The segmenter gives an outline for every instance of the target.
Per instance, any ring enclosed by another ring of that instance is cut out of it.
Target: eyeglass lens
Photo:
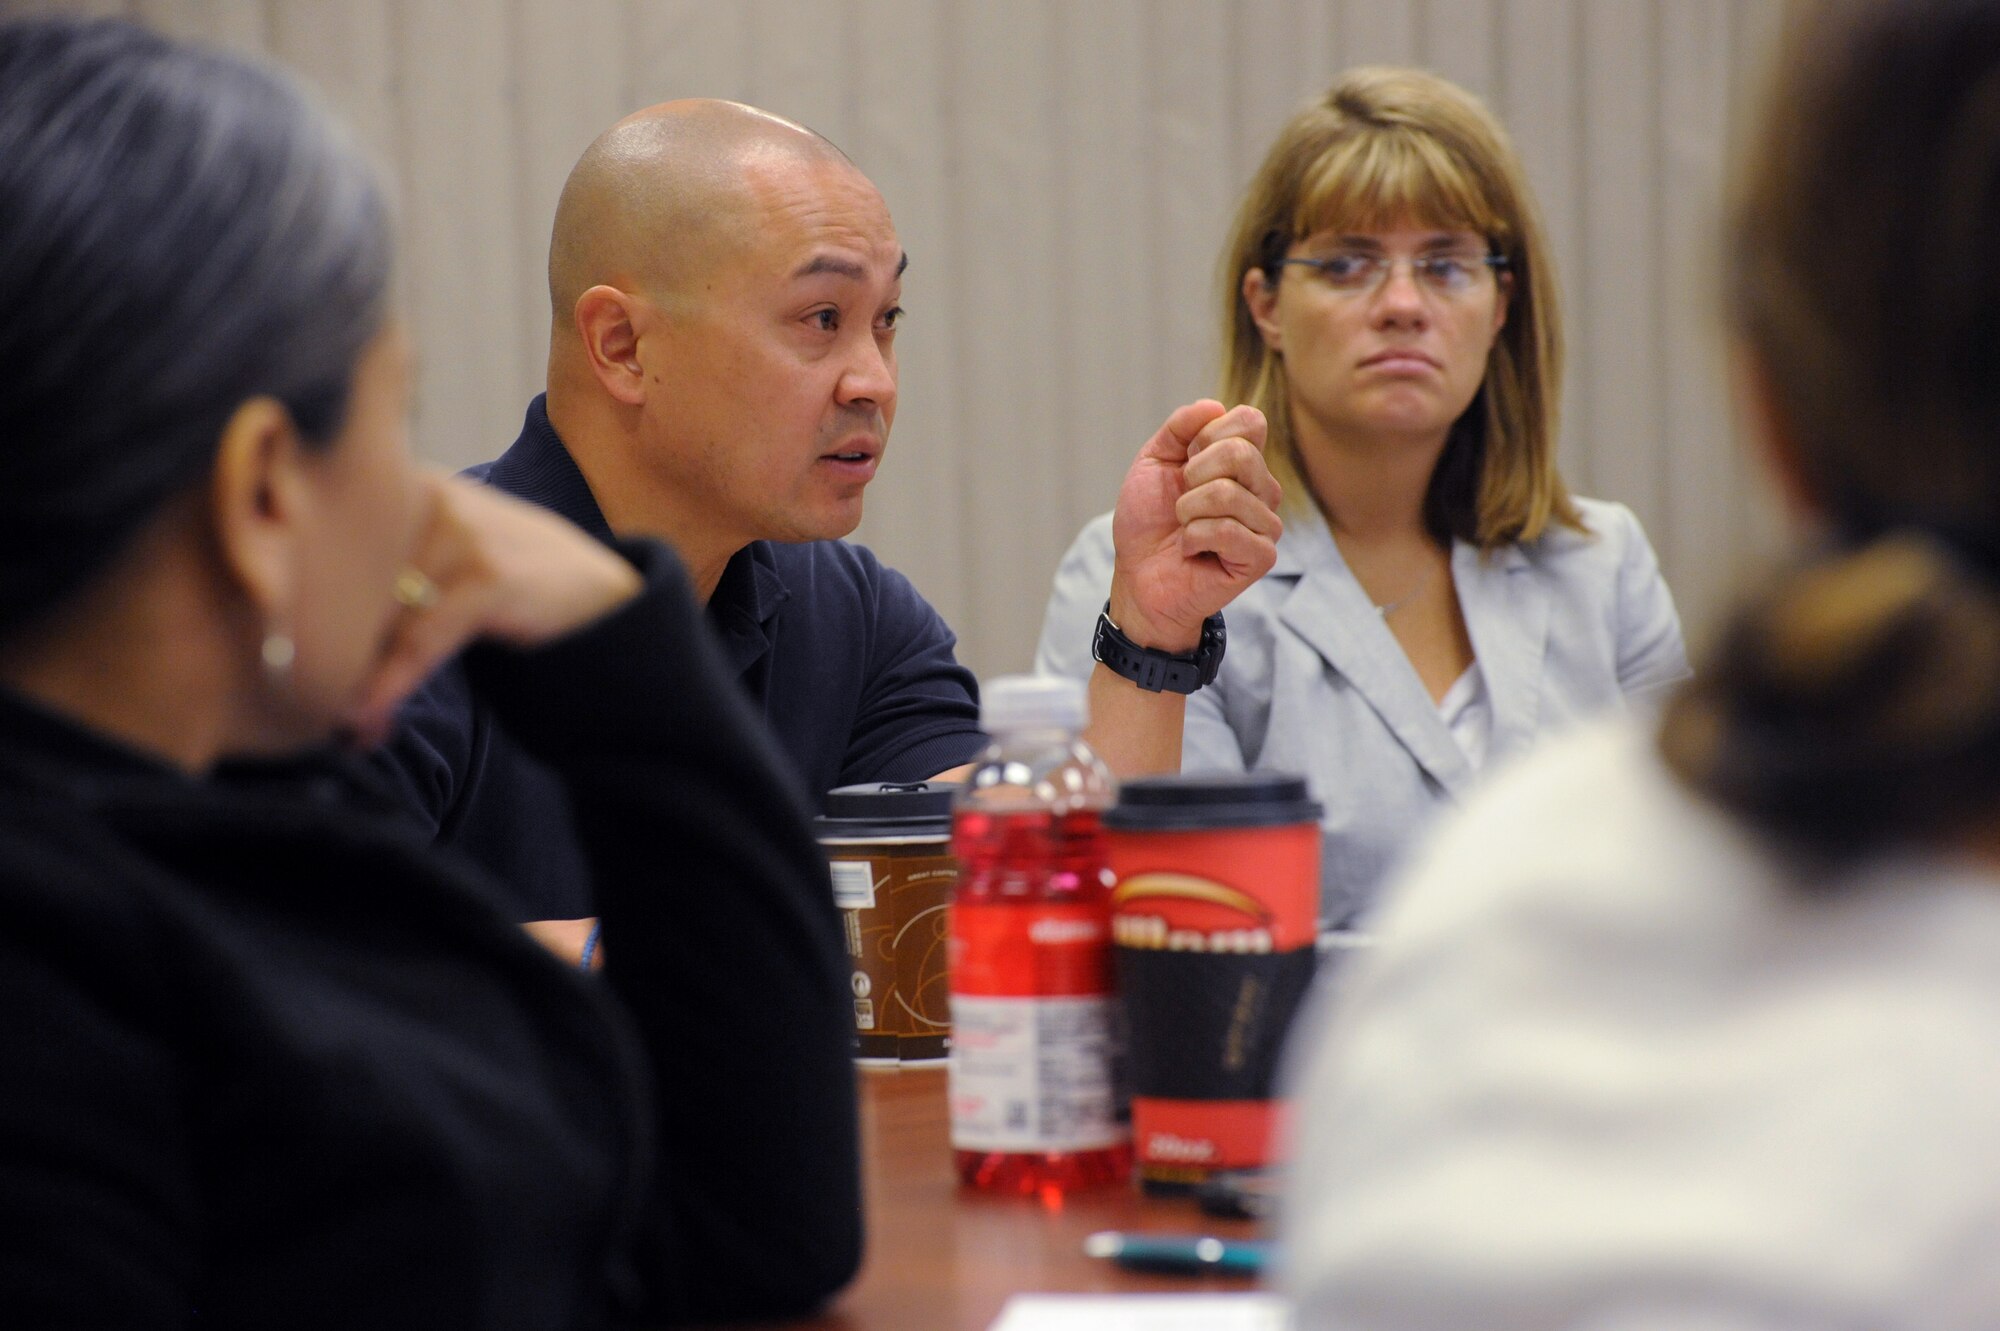
[[[1284,264],[1312,268],[1335,290],[1354,293],[1372,292],[1384,284],[1397,263],[1409,263],[1416,280],[1427,289],[1442,295],[1454,296],[1468,293],[1480,283],[1487,272],[1505,262],[1496,256],[1472,252],[1449,252],[1406,257],[1390,256],[1362,251],[1344,251],[1322,258],[1288,258]]]

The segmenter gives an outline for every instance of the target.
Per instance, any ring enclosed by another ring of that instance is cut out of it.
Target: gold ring
[[[413,567],[406,567],[397,574],[393,587],[393,594],[396,601],[404,607],[419,610],[428,608],[436,603],[440,595],[438,585],[423,572]]]

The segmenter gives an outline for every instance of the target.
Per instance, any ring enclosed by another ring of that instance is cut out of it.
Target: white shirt
[[[1478,772],[1484,765],[1492,729],[1492,710],[1481,670],[1476,660],[1453,684],[1438,704],[1439,714],[1472,769]]]
[[[1555,743],[1483,790],[1390,890],[1377,920],[1378,945],[1316,999],[1303,1039],[1292,1189],[1281,1226],[1287,1261],[1279,1283],[1300,1302],[1301,1327],[1388,1331],[1694,1331],[1762,1329],[1969,1331],[2000,1326],[2000,873],[1957,861],[1885,857],[1831,881],[1808,877],[1674,782],[1656,759],[1646,727],[1608,724]]]

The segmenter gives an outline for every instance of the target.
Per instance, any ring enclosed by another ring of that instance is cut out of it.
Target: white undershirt
[[[1492,730],[1492,710],[1481,669],[1476,659],[1453,684],[1436,706],[1441,717],[1472,768],[1476,771],[1483,766]]]

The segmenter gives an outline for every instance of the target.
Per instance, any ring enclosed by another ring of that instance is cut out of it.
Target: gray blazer
[[[1478,779],[1408,659],[1350,572],[1318,514],[1288,514],[1274,569],[1227,608],[1228,645],[1220,676],[1189,700],[1183,771],[1279,771],[1305,774],[1323,807],[1323,923],[1350,925],[1416,835],[1442,808],[1458,801]],[[1540,737],[1590,716],[1653,700],[1689,673],[1678,615],[1650,545],[1634,515],[1621,504],[1578,499],[1591,534],[1555,528],[1534,542],[1508,547],[1487,558],[1463,542],[1453,548],[1452,573],[1493,712],[1486,768],[1506,764]],[[1114,557],[1109,514],[1087,523],[1058,568],[1036,657],[1037,671],[1088,678],[1094,622],[1107,594]]]

